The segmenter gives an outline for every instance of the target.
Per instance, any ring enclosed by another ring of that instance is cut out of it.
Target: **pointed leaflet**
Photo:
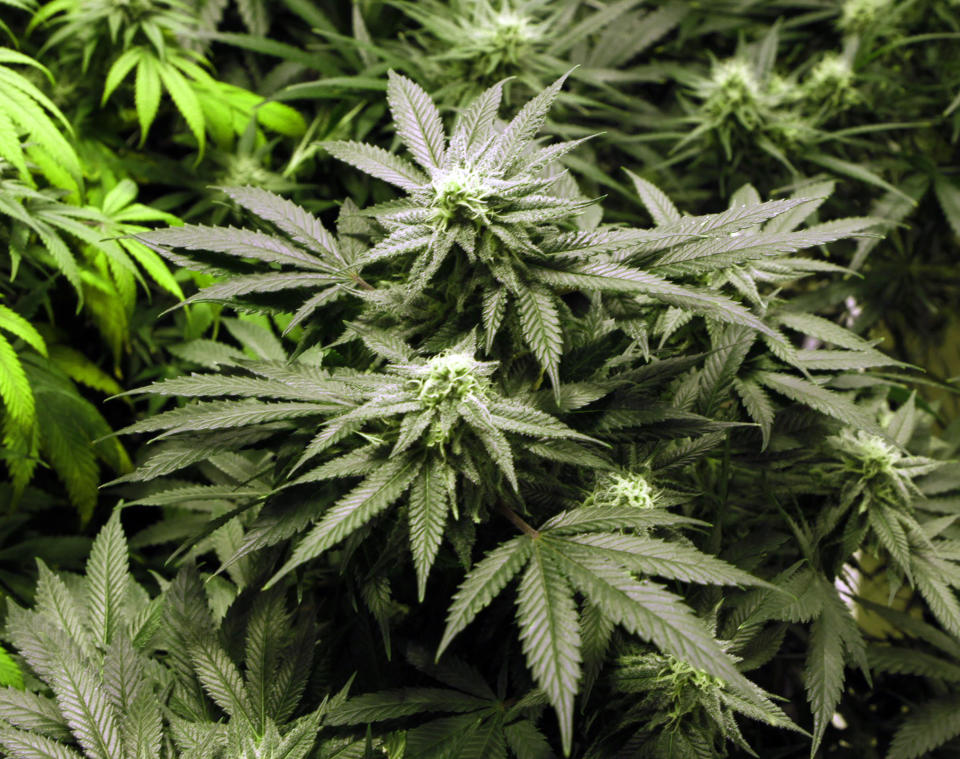
[[[840,699],[844,678],[844,662],[842,652],[842,642],[839,637],[826,629],[826,621],[821,617],[814,621],[808,647],[807,659],[804,674],[805,687],[814,717],[814,728],[811,757],[815,755],[821,741],[827,725]]]
[[[490,169],[508,170],[511,165],[522,160],[525,147],[541,128],[546,118],[547,114],[569,73],[562,76],[541,93],[526,103],[489,148],[480,161],[480,167]]]
[[[554,755],[552,749],[544,736],[532,721],[528,719],[523,719],[508,725],[504,729],[504,735],[511,749],[518,759],[551,759]]]
[[[158,414],[121,430],[124,434],[165,430],[158,438],[186,431],[219,430],[326,413],[340,410],[340,407],[322,403],[268,402],[250,399],[241,401],[223,400],[197,403]]]
[[[266,233],[232,227],[220,227],[200,225],[183,225],[154,230],[136,236],[140,241],[153,247],[164,246],[183,248],[187,250],[208,251],[227,254],[241,258],[251,258],[268,263],[275,263],[328,272],[330,268],[322,261],[280,238]]]
[[[278,746],[274,755],[278,759],[302,759],[308,755],[315,743],[320,727],[323,705],[318,710],[297,720],[292,728],[286,733]]]
[[[251,712],[255,720],[254,727],[258,733],[262,733],[269,718],[269,691],[274,682],[282,647],[289,630],[289,619],[284,607],[282,594],[274,591],[269,591],[257,597],[249,614],[246,631],[245,651],[246,677],[246,690],[250,700]]]
[[[693,546],[677,541],[667,541],[644,535],[591,533],[583,535],[571,536],[568,540],[594,549],[597,556],[618,563],[634,572],[705,584],[754,586],[765,585],[764,581],[717,557],[703,552]]]
[[[155,759],[161,755],[161,746],[163,738],[163,720],[160,702],[154,694],[146,690],[140,693],[123,715],[121,731],[127,759]]]
[[[256,274],[248,276],[237,276],[201,289],[189,297],[184,299],[181,306],[196,302],[218,302],[229,304],[239,296],[254,293],[270,293],[286,290],[310,288],[314,290],[339,282],[336,278],[319,274],[307,274],[303,272],[290,272],[273,274]],[[332,294],[329,289],[324,291],[324,301]]]
[[[50,685],[54,693],[61,713],[87,755],[92,759],[115,759],[123,754],[116,713],[100,683],[99,675],[94,668],[87,664],[77,648],[69,643],[64,635],[60,634],[49,638],[49,650],[54,671],[50,673]]]
[[[655,233],[633,230],[601,228],[587,231],[566,232],[550,238],[539,245],[541,251],[559,259],[585,259],[595,255],[606,254],[630,249],[636,246],[638,240],[646,239]]]
[[[141,130],[140,147],[144,145],[150,128],[157,114],[161,96],[161,82],[156,59],[151,55],[144,55],[140,59],[135,78],[135,104]]]
[[[466,401],[458,406],[457,410],[480,439],[490,457],[506,477],[515,492],[519,491],[519,486],[516,475],[510,443],[502,432],[487,419],[483,405],[474,401]]]
[[[936,618],[945,629],[956,636],[960,636],[960,604],[951,585],[958,585],[955,578],[956,566],[927,553],[916,552],[912,557],[911,565],[913,572],[916,586]]]
[[[38,734],[0,725],[0,744],[9,752],[9,756],[21,759],[82,759],[81,755],[72,749],[56,741]]]
[[[482,316],[485,338],[484,351],[489,354],[492,350],[494,339],[502,321],[506,309],[507,297],[506,287],[493,287],[484,291],[483,296]]]
[[[257,722],[253,717],[252,709],[240,674],[236,666],[212,634],[197,636],[189,646],[188,653],[197,676],[208,695],[233,718],[246,720],[253,730],[257,730]]]
[[[1,688],[0,693],[0,720],[20,728],[58,739],[70,740],[71,734],[53,699],[15,688]]]
[[[765,450],[770,441],[775,413],[772,402],[761,386],[751,380],[745,380],[735,379],[733,386],[750,417],[760,426],[762,438],[762,446],[761,450]]]
[[[805,201],[797,199],[767,201],[751,206],[734,206],[720,213],[695,216],[683,216],[678,220],[658,227],[652,230],[637,230],[629,232],[637,242],[633,247],[615,255],[618,261],[638,253],[651,253],[656,251],[670,249],[682,244],[702,240],[708,237],[726,240],[730,234],[748,229],[788,211]]]
[[[544,148],[539,148],[531,153],[517,168],[518,173],[536,172],[541,171],[546,167],[556,163],[568,153],[571,153],[588,140],[592,140],[595,135],[590,135],[576,140],[569,140],[565,142],[559,142]]]
[[[145,49],[141,47],[134,47],[127,50],[115,60],[108,71],[104,81],[104,88],[101,99],[101,106],[105,105],[110,96],[144,55]]]
[[[856,622],[833,586],[825,578],[818,576],[815,581],[817,593],[822,599],[821,614],[813,621],[804,671],[804,684],[814,717],[814,728],[810,756],[814,757],[823,738],[826,728],[836,709],[841,697],[845,674],[844,646],[854,660],[866,667],[863,641]]]
[[[102,669],[102,680],[103,688],[117,711],[122,718],[138,695],[148,690],[145,685],[143,661],[134,648],[129,636],[124,633],[114,637],[104,655]]]
[[[785,254],[820,245],[858,234],[881,223],[876,219],[868,217],[855,217],[833,221],[807,228],[798,232],[778,233],[756,232],[748,230],[738,235],[722,236],[712,235],[703,240],[691,241],[671,249],[658,258],[656,265],[658,270],[678,271],[690,274],[707,271],[725,263],[741,263],[748,260],[768,258],[775,253]],[[720,263],[714,263],[714,256]]]
[[[681,214],[667,196],[658,188],[650,182],[643,179],[627,169],[626,172],[632,181],[640,199],[657,226],[681,220]]]
[[[37,613],[45,618],[67,633],[85,656],[93,655],[93,642],[83,622],[83,610],[77,599],[71,594],[63,580],[49,569],[42,561],[38,559],[38,579],[35,596]],[[19,648],[23,648],[19,641],[15,641]]]
[[[326,724],[335,726],[363,724],[431,712],[470,712],[479,710],[490,706],[490,700],[448,689],[420,687],[416,688],[411,687],[363,694],[349,699],[326,718]]]
[[[135,649],[142,652],[151,643],[162,625],[165,599],[162,595],[152,599],[132,615],[129,626],[129,635]]]
[[[363,422],[372,419],[382,419],[393,416],[421,411],[421,404],[417,401],[406,401],[394,402],[401,395],[395,395],[377,397],[350,411],[329,421],[307,446],[294,468],[295,471],[308,460],[347,435],[359,430]]]
[[[960,735],[960,696],[956,695],[938,697],[917,709],[906,717],[894,736],[886,759],[917,759],[950,740]]]
[[[455,594],[447,615],[447,624],[436,655],[439,658],[455,636],[467,626],[504,588],[528,561],[531,549],[531,542],[526,536],[519,536],[510,540],[491,551],[471,569]]]
[[[840,347],[861,351],[873,350],[874,345],[853,332],[825,318],[808,313],[787,311],[773,314],[774,320],[780,324],[801,333]]]
[[[38,220],[34,220],[29,226],[34,230],[60,271],[75,289],[79,304],[83,304],[83,292],[79,267],[72,253],[64,241],[54,229]]]
[[[445,137],[439,112],[427,93],[418,85],[407,78],[391,70],[388,74],[387,100],[398,134],[417,162],[429,171],[440,169],[443,162],[445,148]]]
[[[322,144],[333,157],[353,166],[370,175],[409,191],[417,189],[427,183],[427,177],[407,161],[381,148],[352,141],[335,141]]]
[[[570,755],[573,734],[573,706],[581,675],[580,634],[577,611],[570,585],[551,554],[544,551],[539,540],[533,540],[530,563],[519,585],[517,600],[517,617],[525,657],[537,683],[546,694],[557,714],[564,754]]]
[[[820,165],[836,174],[847,176],[866,184],[870,184],[888,191],[901,197],[916,206],[916,201],[899,187],[893,185],[886,181],[879,175],[861,164],[843,160],[826,154],[809,151],[805,155],[806,160]]]
[[[626,13],[636,6],[640,4],[641,0],[619,0],[619,2],[610,2],[599,5],[597,11],[583,17],[575,23],[571,20],[564,30],[562,34],[555,34],[555,39],[550,41],[550,46],[547,51],[552,58],[563,60],[568,56],[576,55],[570,52],[578,46],[587,42],[591,35],[597,34],[615,23],[623,23],[629,21],[631,17]]]
[[[461,759],[508,759],[503,722],[503,718],[498,715],[491,718],[486,719],[467,734],[461,746],[459,755]]]
[[[335,418],[325,424],[309,443],[294,466],[291,474],[297,471],[310,459],[345,437],[361,429],[362,423],[349,419]]]
[[[482,144],[487,138],[493,126],[502,97],[503,82],[494,85],[481,94],[462,112],[457,122],[451,141],[451,148],[463,153],[462,158],[473,148]]]
[[[584,441],[598,442],[596,440],[573,430],[546,413],[521,403],[490,400],[484,404],[488,419],[498,428],[502,430],[535,437],[578,439]],[[568,385],[563,389],[573,391],[574,386]]]
[[[202,108],[198,99],[197,94],[190,82],[172,62],[168,61],[156,61],[157,70],[165,87],[198,143],[198,155],[202,156],[205,149],[205,121]],[[153,52],[147,55],[153,56]]]
[[[534,355],[549,377],[552,385],[556,389],[559,385],[559,364],[563,346],[563,337],[559,315],[552,294],[542,288],[524,288],[517,298],[520,312],[520,321],[524,340],[530,347]]]
[[[0,111],[0,156],[8,161],[18,172],[21,178],[25,179],[30,176],[23,154],[23,147],[19,138],[18,129],[5,111]]]
[[[815,384],[807,380],[780,372],[758,371],[752,377],[760,384],[782,394],[791,400],[809,406],[815,410],[849,424],[883,437],[883,433],[865,412],[843,395]]]
[[[908,582],[913,583],[910,555],[910,541],[899,516],[898,509],[888,506],[882,501],[878,503],[871,503],[867,513],[868,523],[881,545],[890,554],[890,558],[905,574]]]
[[[406,450],[417,441],[435,419],[436,415],[436,410],[426,410],[407,414],[403,417],[394,447],[390,455],[397,455]]]
[[[700,375],[700,412],[707,416],[713,416],[729,396],[729,391],[755,339],[755,335],[746,329],[728,328],[721,334],[715,335],[713,349],[707,357]]]
[[[960,682],[960,666],[939,656],[916,649],[884,644],[871,644],[866,650],[869,664],[872,671],[896,674],[904,674],[941,679],[950,682]],[[911,630],[901,628],[902,632],[916,633],[916,629]],[[939,635],[945,637],[952,643],[949,637],[940,631]],[[919,625],[928,627],[926,623],[920,622]],[[936,628],[930,628],[937,632]]]
[[[915,406],[916,391],[914,390],[908,399],[893,415],[887,426],[887,433],[902,447],[906,447],[913,435],[917,425],[916,404]]]
[[[428,650],[416,644],[410,643],[403,652],[408,662],[419,671],[449,687],[488,701],[496,700],[497,696],[478,669],[461,659],[451,656],[446,659],[442,664],[435,663]]]
[[[25,488],[31,477],[36,464],[30,457],[36,445],[36,407],[33,391],[16,351],[4,336],[0,333],[0,403],[5,412],[2,426],[4,447],[12,454],[6,462],[18,494]]]
[[[699,290],[676,284],[655,274],[615,263],[601,261],[592,263],[580,264],[565,271],[546,269],[537,269],[532,272],[540,281],[555,287],[574,287],[585,291],[618,292],[635,292],[644,294],[680,308],[706,314],[724,322],[746,326],[770,335],[776,334],[756,316],[738,303],[726,297],[707,291]]]
[[[934,183],[934,190],[944,215],[949,223],[956,237],[960,240],[960,187],[943,176],[938,176]]]
[[[87,577],[87,606],[89,613],[89,623],[97,644],[103,647],[108,646],[122,623],[122,608],[127,594],[129,575],[127,543],[119,519],[120,510],[115,510],[107,524],[94,541],[86,567]]]
[[[0,401],[2,401],[9,421],[5,426],[8,430],[7,435],[12,434],[12,428],[24,431],[35,424],[35,406],[34,395],[20,360],[11,344],[0,333]]]
[[[835,181],[824,181],[805,186],[797,190],[793,195],[792,199],[805,199],[804,203],[791,209],[767,222],[764,228],[765,232],[790,232],[798,226],[819,207],[834,191]]]
[[[318,293],[307,300],[299,307],[282,332],[282,336],[285,336],[309,317],[320,307],[340,297],[344,292],[339,286],[332,286]]]
[[[316,624],[305,614],[295,630],[290,644],[281,660],[271,685],[268,711],[277,722],[285,722],[297,709],[311,673],[316,641]],[[334,700],[337,705],[343,701],[338,695]]]
[[[32,670],[45,679],[55,665],[48,643],[51,626],[38,612],[24,610],[10,600],[7,605],[7,615],[4,633],[5,639],[10,641],[19,655],[29,666]]]
[[[58,169],[66,168],[75,181],[79,180],[81,173],[76,153],[54,120],[59,121],[68,133],[73,132],[69,122],[53,102],[27,78],[7,66],[0,66],[0,77],[5,82],[3,106],[7,122],[16,122],[23,132],[29,132],[31,142],[49,155],[58,157]],[[46,68],[29,56],[7,48],[0,48],[0,63],[12,63],[30,66],[49,74]],[[22,145],[17,145],[19,157],[22,162]]]
[[[471,759],[465,744],[478,728],[482,720],[481,716],[474,714],[462,715],[438,718],[407,731],[405,743],[405,756],[418,757],[425,759],[439,759],[443,757],[456,757],[460,759]],[[505,757],[494,754],[483,759],[505,759]]]
[[[583,699],[588,698],[599,676],[607,657],[607,653],[612,640],[615,624],[595,605],[586,600],[583,605],[580,620],[584,677],[583,688]]]
[[[395,332],[359,322],[344,322],[347,331],[360,338],[366,347],[374,354],[395,363],[405,363],[410,361],[413,355],[411,347]]]
[[[372,519],[402,496],[418,473],[422,465],[421,460],[405,455],[391,459],[344,496],[326,512],[320,522],[299,542],[287,563],[271,578],[266,587],[270,587],[286,574],[299,565],[318,556]]]
[[[419,602],[424,601],[427,577],[440,545],[448,512],[448,493],[443,472],[444,464],[432,458],[421,469],[412,486],[409,501],[408,513],[410,544],[417,576]]]
[[[0,303],[0,328],[8,331],[20,338],[43,356],[48,356],[46,344],[42,336],[30,322],[18,313]]]
[[[253,352],[257,357],[266,361],[286,362],[288,355],[281,342],[270,329],[250,321],[241,319],[223,318],[222,323],[243,348]]]
[[[195,677],[194,663],[190,655],[190,646],[203,636],[212,634],[214,627],[206,592],[195,568],[187,563],[168,586],[164,594],[165,600],[162,619],[164,635],[168,650],[167,665],[185,687],[178,689],[178,696],[201,714],[208,712],[202,687]]]
[[[401,227],[377,243],[362,255],[364,264],[409,253],[419,252],[427,248],[434,238],[434,232],[431,227],[424,225]]]
[[[262,189],[250,186],[226,187],[220,188],[234,201],[259,217],[273,223],[297,242],[318,253],[328,253],[340,263],[344,263],[335,239],[326,229],[318,218],[298,205],[280,196]]]
[[[594,532],[608,532],[625,528],[643,529],[666,525],[690,525],[709,526],[708,523],[657,509],[639,509],[632,507],[618,507],[590,506],[575,509],[557,514],[542,525],[539,532],[549,531],[557,535],[568,535],[573,533]]]

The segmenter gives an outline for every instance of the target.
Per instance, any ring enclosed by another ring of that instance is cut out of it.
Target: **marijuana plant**
[[[0,691],[0,743],[9,756],[88,757],[99,759],[141,759],[178,756],[199,759],[301,759],[307,756],[344,756],[343,749],[356,741],[334,739],[312,754],[324,715],[344,702],[345,694],[321,700],[316,708],[304,709],[301,704],[311,669],[316,624],[303,613],[294,619],[277,592],[236,600],[244,612],[242,668],[235,663],[223,634],[239,621],[234,613],[221,611],[194,571],[184,570],[155,597],[131,577],[126,543],[117,511],[93,543],[84,577],[59,576],[40,564],[35,609],[28,610],[11,603],[5,630],[30,674],[29,686],[14,676],[18,665],[4,653],[5,682]]]
[[[237,135],[242,134],[251,120],[280,133],[295,136],[302,134],[306,127],[300,114],[288,106],[278,103],[263,104],[263,98],[243,88],[214,78],[206,71],[206,61],[195,52],[184,48],[176,36],[196,25],[195,17],[181,4],[167,1],[114,4],[110,2],[63,2],[56,0],[45,4],[32,18],[31,27],[53,26],[43,49],[65,48],[64,54],[74,60],[84,74],[102,77],[101,107],[133,71],[135,76],[135,107],[142,146],[159,112],[162,94],[166,91],[196,142],[199,157],[204,153],[208,131],[222,146],[229,146]]]
[[[0,584],[12,600],[0,657],[0,755],[32,757],[270,759],[515,759],[834,754],[910,759],[957,744],[960,428],[951,421],[950,366],[919,357],[916,336],[954,328],[960,69],[956,0],[657,2],[236,0],[0,0],[0,238],[7,276],[0,285],[0,401],[8,515],[0,525]],[[83,529],[103,521],[97,506],[101,464],[120,476],[99,498],[127,505],[108,520],[81,575],[91,539],[64,533],[58,507],[70,499]],[[37,585],[22,562],[42,556]]]
[[[95,542],[87,566],[86,577],[70,585],[40,563],[36,609],[28,610],[9,604],[6,633],[34,675],[45,684],[45,694],[7,687],[0,696],[3,725],[0,731],[0,744],[13,756],[38,755],[80,757],[73,745],[85,754],[101,758],[159,756],[162,744],[162,709],[159,695],[162,685],[154,676],[148,656],[161,623],[162,601],[153,599],[129,575],[126,547],[117,513]]]
[[[527,0],[459,0],[451,4],[397,0],[393,4],[418,24],[409,36],[419,49],[405,41],[408,50],[384,40],[379,43],[392,55],[419,62],[421,79],[434,85],[443,100],[457,104],[474,95],[481,89],[507,77],[515,77],[534,93],[568,69],[571,63],[581,67],[572,75],[582,86],[570,101],[589,102],[599,111],[629,107],[619,88],[650,78],[648,68],[636,65],[636,58],[680,22],[687,10],[679,3],[668,3],[653,12],[641,8],[638,0],[623,0],[598,8],[579,2],[557,5]]]
[[[108,394],[121,392],[120,384],[82,353],[64,344],[55,321],[38,319],[38,312],[51,314],[58,299],[75,303],[98,329],[116,367],[131,344],[131,322],[139,286],[148,289],[146,274],[155,285],[178,297],[184,297],[179,284],[161,258],[143,244],[131,239],[111,239],[147,229],[141,222],[176,221],[176,217],[136,202],[138,187],[130,180],[123,180],[110,188],[88,187],[89,203],[67,203],[55,191],[34,189],[18,179],[0,177],[0,236],[9,244],[4,261],[11,306],[2,306],[4,317],[0,327],[19,340],[13,345],[2,337],[5,356],[0,395],[5,405],[4,435],[9,454],[6,461],[16,489],[21,492],[33,476],[41,453],[63,480],[70,497],[86,522],[93,512],[99,480],[97,458],[119,474],[130,468],[127,452],[114,440],[92,444],[112,432],[102,413],[79,393],[74,383]],[[54,290],[58,275],[70,289],[58,298]],[[0,163],[0,171],[11,167]]]
[[[930,364],[928,356],[916,352],[931,341],[916,339],[919,334],[936,335],[951,323],[956,287],[941,250],[954,247],[956,209],[953,157],[957,141],[956,79],[953,75],[956,36],[960,31],[954,10],[937,0],[913,5],[853,0],[823,10],[823,16],[749,4],[741,9],[740,23],[754,31],[704,58],[669,71],[678,84],[676,118],[664,117],[658,125],[639,124],[651,139],[671,150],[667,159],[648,161],[647,171],[691,192],[701,176],[715,178],[722,187],[752,182],[762,189],[808,182],[826,173],[842,182],[833,203],[839,209],[863,209],[857,186],[872,196],[871,214],[911,227],[910,231],[890,228],[886,241],[862,240],[848,263],[865,276],[838,289],[835,308],[842,311],[845,297],[856,302],[850,321],[857,333],[892,334],[897,342],[889,350],[912,363]],[[725,8],[686,23],[714,28],[730,21]]]
[[[752,711],[724,687],[724,682],[675,658],[635,648],[620,653],[615,660],[612,677],[616,690],[625,695],[617,721],[608,733],[625,732],[628,736],[617,751],[620,756],[633,755],[647,757],[686,757],[722,755],[726,741],[730,741],[740,748],[752,753],[739,730],[734,715],[742,711],[749,715]]]
[[[768,621],[827,615],[813,639],[843,646],[864,662],[855,622],[827,576],[794,567],[766,581],[706,551],[683,532],[703,523],[673,509],[694,501],[707,484],[683,475],[742,424],[736,400],[763,431],[755,450],[774,445],[781,397],[842,436],[885,435],[869,411],[826,383],[841,385],[842,372],[892,364],[873,345],[826,319],[790,306],[782,288],[796,280],[839,267],[796,252],[870,231],[878,221],[853,217],[797,230],[833,189],[828,183],[807,187],[786,200],[763,202],[749,185],[736,193],[726,212],[684,217],[657,187],[633,175],[636,190],[656,225],[652,230],[605,224],[555,161],[578,143],[539,146],[532,142],[564,80],[560,78],[503,125],[495,119],[503,85],[495,85],[462,111],[447,140],[439,112],[421,87],[399,74],[390,74],[388,99],[399,136],[418,165],[374,145],[328,142],[329,153],[403,190],[406,196],[363,209],[344,202],[334,236],[305,209],[260,189],[225,188],[235,201],[270,227],[265,231],[188,224],[136,236],[169,259],[222,278],[190,297],[280,313],[304,334],[293,352],[277,343],[262,358],[218,358],[218,372],[171,379],[144,388],[150,393],[198,400],[137,423],[127,433],[158,433],[156,451],[128,481],[161,478],[142,502],[158,504],[208,497],[224,504],[187,548],[229,529],[230,541],[211,543],[227,572],[259,556],[271,570],[267,587],[282,588],[292,572],[326,583],[335,567],[377,621],[389,652],[392,628],[405,629],[407,612],[392,590],[400,555],[412,555],[419,604],[434,607],[432,570],[443,561],[444,538],[468,570],[449,606],[437,658],[471,634],[481,610],[505,611],[499,598],[515,579],[520,649],[534,683],[557,715],[562,751],[574,751],[574,700],[595,677],[615,631],[650,642],[677,671],[700,673],[726,708],[786,728],[793,724],[739,668],[734,652]],[[755,614],[724,621],[722,641],[692,609],[682,583],[750,588],[746,597],[765,599]],[[422,726],[446,745],[471,746],[477,728],[500,744],[509,739],[479,714]],[[439,709],[434,695],[415,709],[397,706],[416,691],[396,690],[358,698],[357,706],[370,722]],[[836,701],[832,673],[817,667],[811,676],[817,746]],[[215,454],[234,473],[207,486],[192,480],[189,469]],[[731,717],[711,708],[717,746],[740,737]],[[782,327],[834,347],[798,349]],[[799,592],[821,592],[815,611],[795,612]]]

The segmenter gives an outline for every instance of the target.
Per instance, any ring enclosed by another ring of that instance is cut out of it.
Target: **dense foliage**
[[[960,7],[952,0],[747,0],[743,2],[499,0],[282,0],[0,0],[0,236],[4,274],[0,312],[0,399],[3,445],[0,587],[6,598],[0,655],[0,755],[21,758],[519,759],[652,757],[951,756],[960,744],[960,430],[955,393],[960,217]]]

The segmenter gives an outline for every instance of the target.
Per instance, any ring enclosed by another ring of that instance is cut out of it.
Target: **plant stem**
[[[371,291],[376,289],[371,285],[359,275],[353,275],[354,281],[362,288]]]
[[[524,520],[514,511],[502,503],[498,505],[498,510],[521,531],[532,538],[539,538],[539,532]]]

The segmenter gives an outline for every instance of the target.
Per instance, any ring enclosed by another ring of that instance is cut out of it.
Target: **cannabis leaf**
[[[517,597],[517,619],[528,665],[558,715],[565,754],[570,754],[573,734],[573,709],[581,678],[581,640],[575,592],[583,595],[603,616],[693,667],[720,679],[754,707],[755,713],[773,724],[790,725],[789,720],[748,681],[681,598],[662,586],[637,575],[652,575],[711,584],[763,584],[759,580],[716,558],[688,548],[690,562],[670,560],[677,546],[639,533],[607,533],[612,522],[624,530],[649,527],[657,522],[657,513],[639,512],[629,508],[587,507],[559,514],[537,530],[531,529],[487,554],[467,575],[451,605],[438,657],[456,636],[522,571]]]
[[[64,134],[71,135],[70,123],[57,106],[32,81],[8,65],[28,66],[40,72],[52,81],[53,77],[49,70],[38,61],[23,53],[5,47],[0,50],[0,157],[8,161],[17,171],[21,180],[32,187],[36,186],[32,173],[25,162],[27,158],[34,160],[48,179],[56,185],[79,194],[82,184],[82,172],[78,156],[70,141]],[[54,170],[51,164],[58,166],[60,170]],[[27,140],[18,139],[22,133]]]
[[[190,251],[190,266],[218,274],[234,274],[228,279],[202,288],[183,302],[236,302],[241,300],[259,303],[256,298],[279,292],[303,290],[317,291],[306,299],[285,327],[287,333],[313,315],[317,309],[360,287],[369,287],[361,277],[357,246],[348,236],[354,231],[357,221],[355,205],[349,201],[343,204],[337,224],[340,239],[329,232],[320,220],[292,202],[267,191],[248,186],[223,188],[226,193],[240,205],[290,237],[292,242],[276,235],[239,229],[188,225],[139,233],[135,238],[177,263],[186,263],[181,253],[173,253],[172,248]],[[264,273],[253,273],[245,262],[251,259],[285,268]]]

